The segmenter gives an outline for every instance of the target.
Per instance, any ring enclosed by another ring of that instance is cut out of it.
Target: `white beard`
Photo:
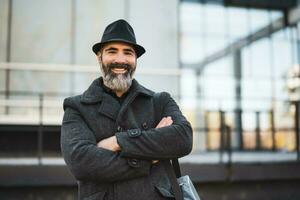
[[[105,85],[106,86],[112,90],[118,92],[126,92],[130,87],[132,83],[134,71],[130,72],[132,73],[120,74],[112,74],[114,73],[110,71],[110,73],[105,74],[102,64],[100,67],[103,77],[103,81]]]

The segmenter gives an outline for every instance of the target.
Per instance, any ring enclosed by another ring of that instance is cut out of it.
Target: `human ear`
[[[99,63],[101,64],[102,62],[102,56],[100,50],[97,54],[97,56],[96,56]]]

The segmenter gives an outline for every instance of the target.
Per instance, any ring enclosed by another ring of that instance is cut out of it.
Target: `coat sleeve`
[[[160,128],[153,128],[149,130],[134,129],[128,130],[125,132],[120,132],[116,133],[117,141],[121,148],[121,156],[142,159],[156,160],[165,159],[172,159],[182,157],[190,153],[192,149],[192,129],[190,124],[182,114],[179,108],[176,103],[169,94],[165,92],[161,94],[161,98],[160,102],[163,106],[162,107],[162,117],[172,116],[173,124],[169,126]]]
[[[85,180],[107,182],[112,182],[131,179],[143,176],[147,176],[150,172],[151,163],[146,160],[140,160],[120,157],[120,154],[106,149],[97,147],[96,139],[93,133],[86,124],[80,115],[78,111],[65,105],[65,111],[61,131],[61,147],[63,156],[68,167],[77,180]]]

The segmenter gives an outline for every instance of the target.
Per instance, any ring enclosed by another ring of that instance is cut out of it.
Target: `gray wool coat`
[[[166,92],[160,93],[155,93],[143,87],[134,79],[130,91],[122,105],[113,97],[105,93],[101,85],[101,78],[97,78],[82,95],[66,98],[64,102],[64,114],[61,131],[61,147],[63,156],[67,165],[71,172],[78,181],[79,189],[79,199],[90,200],[150,200],[173,199],[174,197],[169,179],[167,175],[163,164],[165,160],[177,158],[184,156],[190,153],[192,148],[192,129],[190,124],[182,114],[174,100]],[[115,152],[97,147],[97,142],[115,134],[121,148],[121,152]],[[173,124],[167,127],[155,129],[161,118],[166,116],[172,116]],[[161,160],[155,164],[151,164],[151,160]]]

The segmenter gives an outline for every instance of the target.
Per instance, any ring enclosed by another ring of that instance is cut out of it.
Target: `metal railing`
[[[294,138],[295,146],[291,151],[296,153],[298,162],[300,157],[299,146],[299,102],[292,102],[295,106],[294,127],[282,128],[277,128],[274,119],[274,111],[253,111],[252,113],[256,120],[255,127],[252,131],[255,135],[255,145],[252,145],[253,148],[247,148],[241,144],[233,146],[234,136],[240,135],[244,145],[248,142],[245,138],[246,129],[227,123],[228,114],[235,116],[243,116],[244,111],[240,110],[228,111],[223,110],[205,111],[206,115],[204,119],[205,123],[204,127],[193,127],[194,131],[197,136],[203,135],[205,139],[204,149],[202,146],[202,151],[197,151],[198,146],[195,148],[195,152],[205,153],[206,152],[218,152],[220,163],[225,162],[232,163],[232,156],[234,152],[267,152],[265,151],[275,152],[281,149],[276,148],[275,135],[279,132],[284,132],[285,135],[289,132],[294,132]],[[0,106],[3,112],[0,118],[2,117],[1,124],[6,125],[11,124],[9,120],[5,124],[4,116],[10,117],[12,110],[15,107],[20,107],[27,110],[34,109],[38,111],[33,114],[38,117],[34,117],[30,124],[36,126],[37,128],[37,157],[40,164],[45,152],[44,145],[44,138],[45,126],[50,125],[60,126],[62,115],[62,100],[57,100],[73,94],[59,93],[48,93],[14,92],[10,95],[19,96],[26,96],[31,97],[31,100],[17,99],[0,99]],[[45,111],[47,108],[60,110],[61,112],[54,115],[60,120],[55,123],[49,123],[49,120],[45,120]],[[270,127],[266,130],[262,130],[260,122],[260,117],[263,113],[267,113],[270,117]],[[267,132],[271,133],[271,147],[265,149],[262,144],[261,137],[263,132]],[[210,127],[209,116],[211,114],[218,115],[218,120],[214,122],[214,127]],[[210,140],[213,133],[217,133],[218,137],[213,138],[214,142],[220,144],[213,147],[211,147]],[[21,125],[28,124],[21,121],[15,121],[14,125]],[[58,99],[50,101],[46,99],[54,97]],[[223,159],[224,155],[226,155],[227,159]],[[0,91],[0,95],[4,93]],[[239,139],[235,139],[236,142]],[[27,118],[30,114],[26,116]]]
[[[204,118],[205,123],[204,127],[194,127],[195,136],[202,134],[205,137],[200,137],[200,139],[205,140],[205,148],[201,151],[210,152],[215,152],[219,154],[219,163],[226,162],[232,163],[232,153],[243,152],[248,152],[252,153],[263,152],[278,153],[286,151],[287,152],[296,153],[295,161],[300,161],[299,140],[299,136],[300,132],[299,127],[299,112],[300,102],[292,102],[295,107],[295,110],[293,118],[293,127],[276,127],[274,114],[275,115],[273,110],[267,111],[257,111],[247,112],[255,117],[255,125],[251,131],[235,125],[227,123],[227,118],[228,114],[235,114],[232,116],[243,116],[244,111],[240,110],[228,111],[223,110],[207,111]],[[293,139],[289,141],[290,148],[286,150],[277,146],[276,137],[276,136],[280,135],[286,138],[290,135]],[[261,115],[264,113],[268,113],[269,117],[269,127],[263,129],[261,126]],[[214,127],[210,126],[209,115],[215,115],[218,114],[218,120],[213,121]],[[270,145],[263,145],[262,136],[267,134],[271,136],[267,140]],[[252,143],[251,147],[247,146],[250,142],[246,137],[247,133],[254,139],[254,143]],[[218,136],[214,137],[214,141],[218,145],[211,145],[211,141],[210,139],[213,134]],[[226,161],[222,159],[224,154],[227,156]],[[234,147],[233,142],[237,143]],[[239,141],[243,141],[243,143],[239,143]]]

